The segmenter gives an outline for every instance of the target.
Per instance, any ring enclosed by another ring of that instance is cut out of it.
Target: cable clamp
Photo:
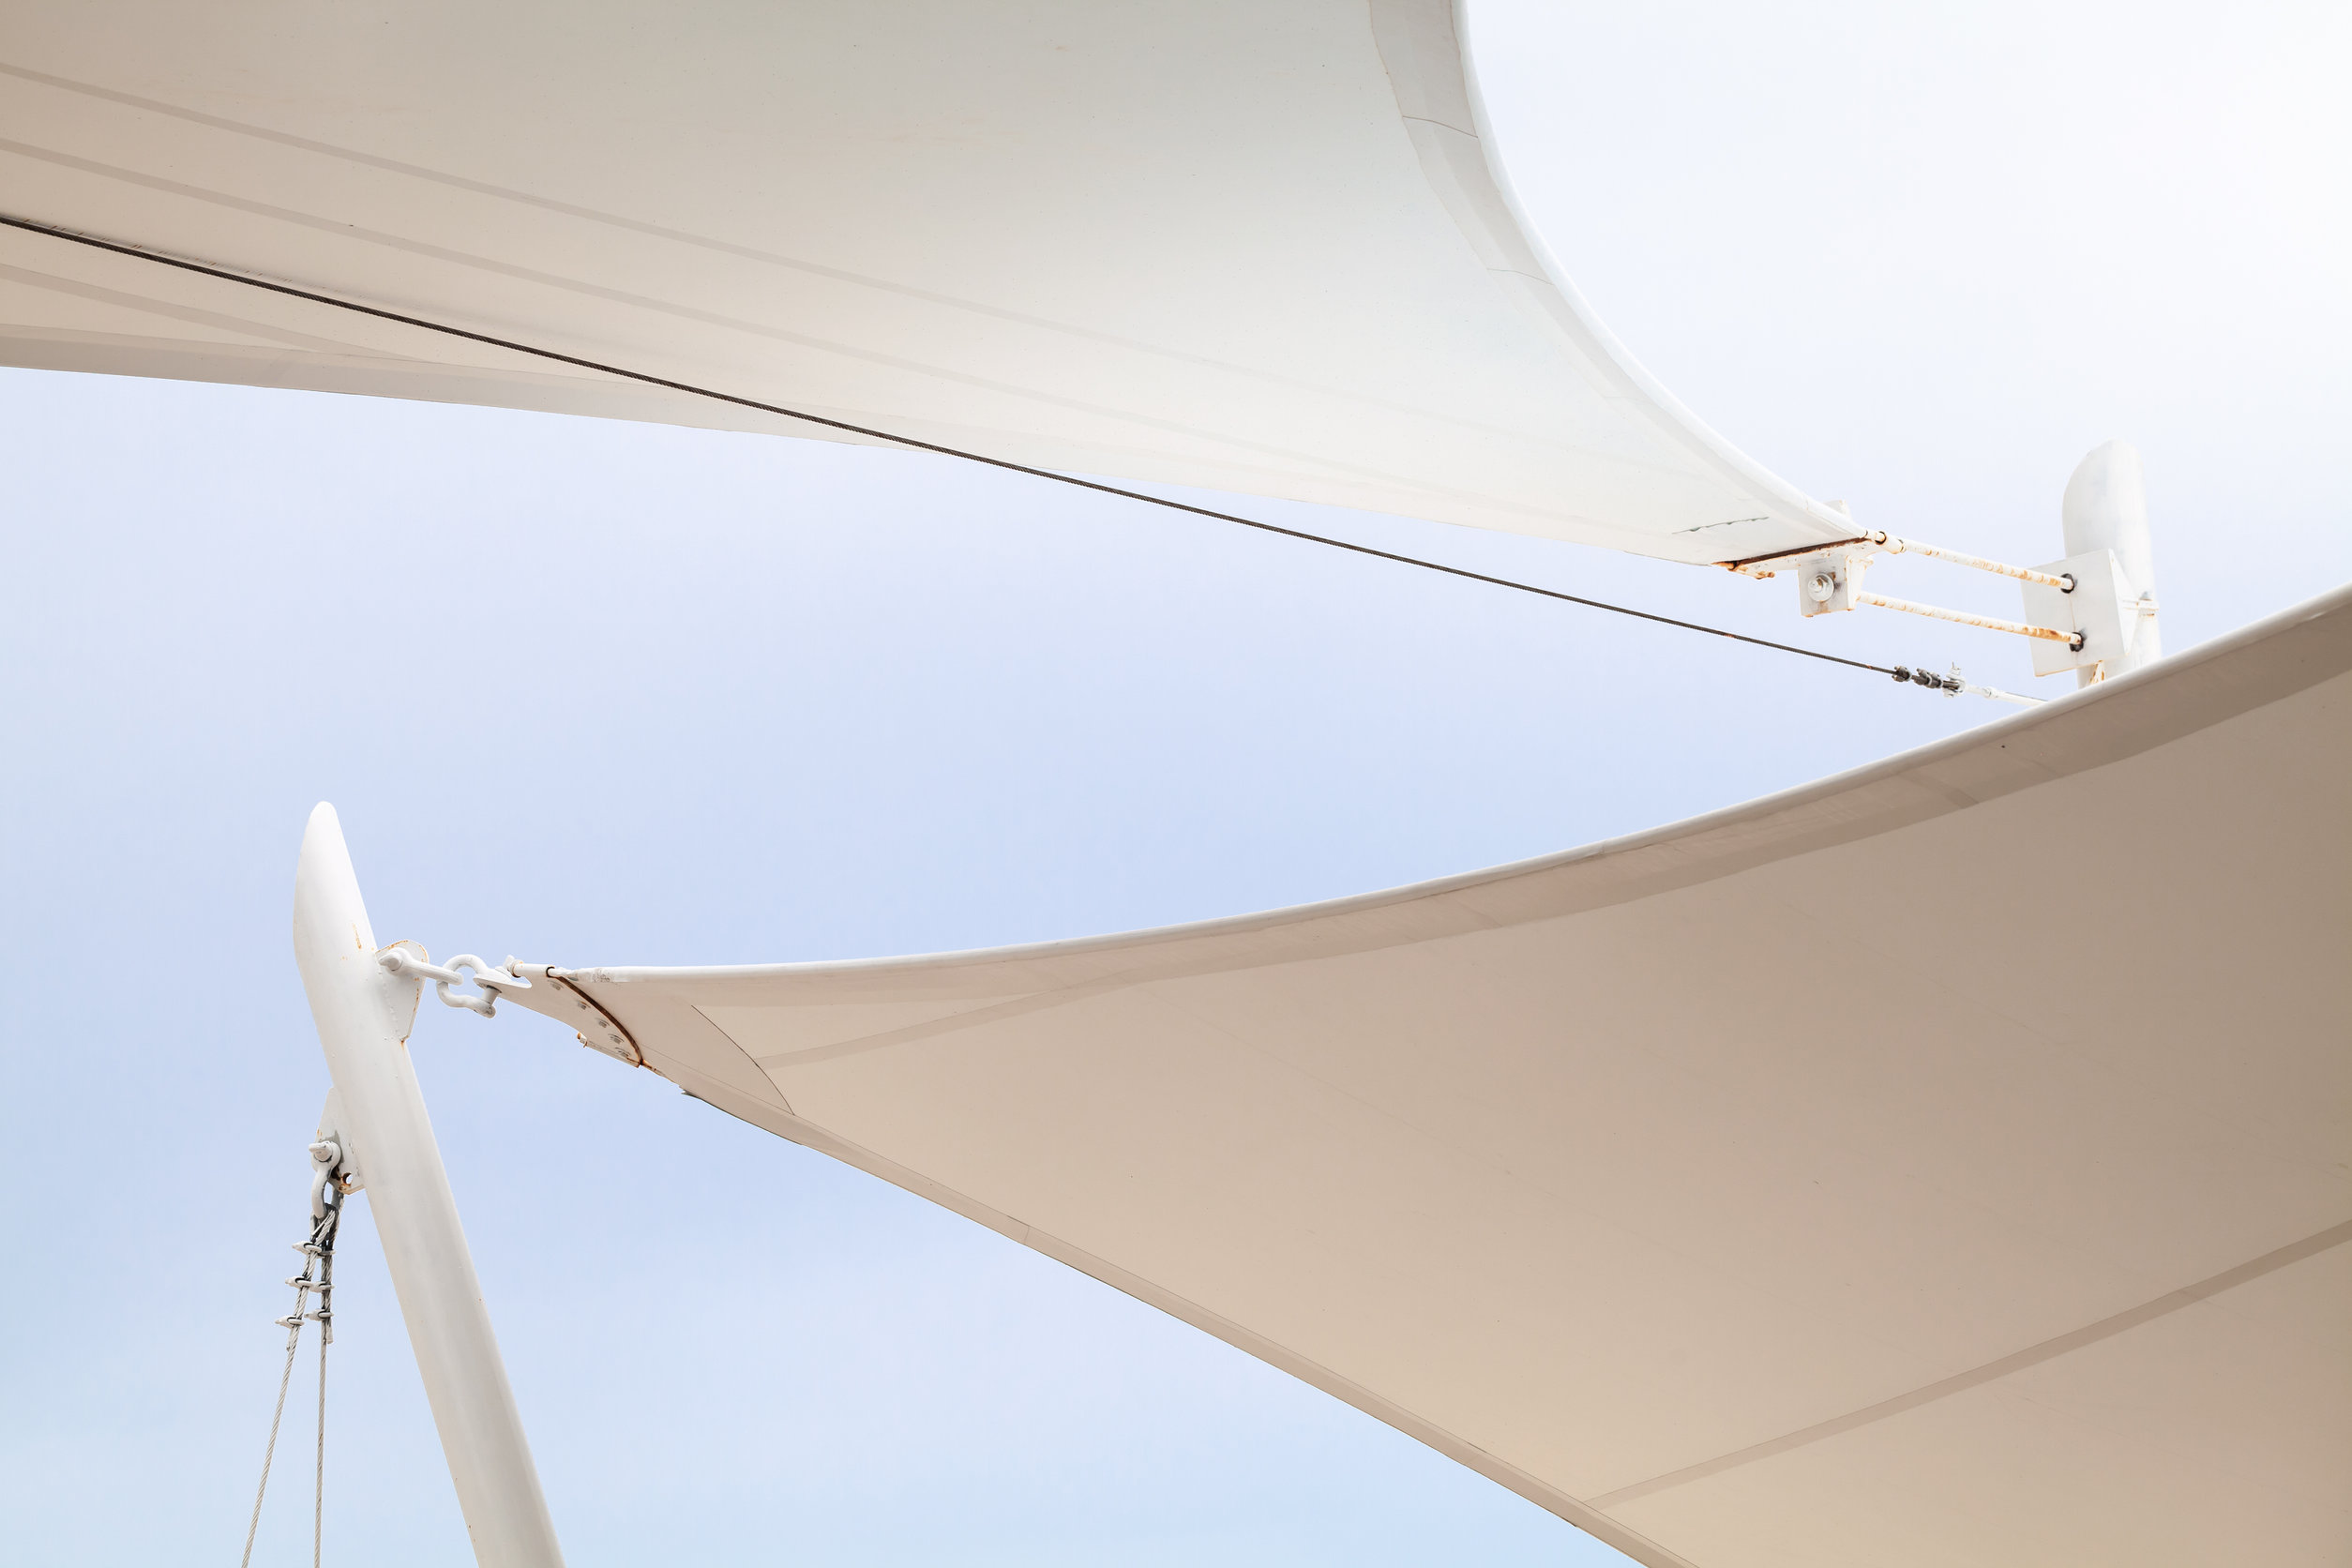
[[[2045,700],[1974,684],[1962,679],[1960,668],[1955,663],[1949,676],[1939,676],[1922,669],[1915,671],[1907,666],[1893,667],[1892,677],[1897,684],[1913,684],[1942,692],[1949,697],[1969,694],[2023,706],[2041,705]]]

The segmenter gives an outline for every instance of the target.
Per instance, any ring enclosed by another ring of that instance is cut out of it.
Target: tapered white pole
[[[2062,531],[2069,558],[2102,550],[2113,550],[2132,596],[2153,596],[2152,554],[2142,460],[2134,446],[2117,439],[2093,449],[2078,464],[2064,491],[2061,508]],[[2137,624],[2126,652],[2108,662],[2104,674],[2113,677],[2153,662],[2162,656],[2159,620],[2153,610],[2136,613],[2127,609]],[[2093,673],[2086,669],[2078,674],[2078,686],[2090,685]]]
[[[336,812],[322,803],[309,817],[297,869],[293,931],[297,960],[346,1125],[339,1128],[359,1170],[478,1563],[484,1568],[562,1568],[559,1547],[407,1048],[422,982],[387,973],[378,963],[376,944]]]

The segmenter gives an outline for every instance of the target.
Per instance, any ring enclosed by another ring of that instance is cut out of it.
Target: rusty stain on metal
[[[1857,555],[1870,550],[1882,550],[1889,553],[1912,553],[2054,588],[2071,593],[2075,585],[2072,578],[2009,565],[1973,554],[1889,535],[1881,530],[1859,536],[1715,564],[1720,567],[1761,580],[1774,576],[1773,571],[1757,569],[1771,564],[1837,551],[1860,545],[1865,550],[1850,550]]]
[[[2074,647],[2080,647],[2081,632],[2069,632],[1870,594],[1857,592],[1852,596],[1855,602],[1948,621],[1958,624],[2028,637],[2063,642]]]
[[[1754,570],[1760,565],[1833,551],[1849,546],[1877,544],[1882,536],[1859,535],[1734,560],[1713,563],[1722,568],[1762,579],[1772,577],[1773,572]]]
[[[2072,593],[2075,585],[2071,576],[2057,575],[2013,565],[1968,553],[1882,534],[1874,535],[1872,539],[1892,553],[1914,553]]]
[[[604,1035],[604,1040],[591,1039],[589,1028],[580,1029],[578,1036],[581,1045],[639,1067],[645,1066],[644,1055],[627,1030],[569,977],[571,972],[550,968],[543,972],[546,978],[574,999],[580,1009],[591,1015],[591,1026]]]

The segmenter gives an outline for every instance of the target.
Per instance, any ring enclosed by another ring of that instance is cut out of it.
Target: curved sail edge
[[[1803,789],[1588,850],[1328,904],[1130,935],[927,957],[699,969],[592,968],[559,972],[625,1026],[653,1070],[737,1117],[861,1168],[1099,1278],[1358,1407],[1657,1568],[1791,1568],[1825,1562],[2335,1564],[2352,1544],[2352,1058],[2343,1048],[2352,1006],[2352,830],[2340,782],[2352,765],[2352,588],[2045,707]]]
[[[686,383],[1041,467],[1389,512],[1702,563],[1823,541],[1847,526],[1713,436],[1632,362],[1531,239],[1496,161],[1450,0],[1231,0],[1172,8],[905,0],[730,9],[723,23],[638,0],[357,6],[313,13],[97,0],[15,18],[0,66],[0,166],[11,215]],[[834,437],[805,425],[549,365],[25,233],[0,234],[0,362],[422,399]]]

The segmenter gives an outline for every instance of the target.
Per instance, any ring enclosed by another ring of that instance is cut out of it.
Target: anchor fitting
[[[494,966],[471,954],[456,956],[446,966],[432,963],[419,952],[398,942],[377,953],[377,961],[384,971],[396,976],[433,980],[439,1000],[447,1006],[473,1011],[486,1018],[494,1017],[496,1003],[505,990],[529,990],[532,982],[513,971],[516,960],[510,957],[504,966]],[[470,991],[461,988],[470,982],[478,988]]]

